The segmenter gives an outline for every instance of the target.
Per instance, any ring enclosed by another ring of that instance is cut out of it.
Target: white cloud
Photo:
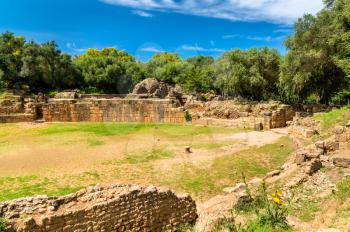
[[[235,39],[235,38],[251,40],[256,41],[272,42],[273,41],[280,41],[286,38],[284,37],[286,36],[271,37],[273,36],[260,36],[242,35],[235,34],[233,35],[227,35],[223,36],[223,39]]]
[[[306,13],[316,14],[323,6],[322,0],[183,0],[179,1],[171,0],[99,0],[109,4],[128,7],[138,10],[147,10],[173,12],[191,15],[225,19],[237,21],[264,21],[285,24],[291,24],[299,17]]]
[[[88,49],[86,48],[77,48],[75,44],[76,43],[66,43],[66,47],[73,51],[73,52],[78,53],[82,53],[86,51]]]
[[[280,28],[273,31],[275,33],[290,33],[294,30],[291,28]]]
[[[161,53],[165,52],[165,51],[156,47],[151,46],[149,47],[140,48],[140,51],[148,52],[157,53]]]
[[[226,49],[214,48],[204,48],[197,45],[194,46],[190,45],[183,45],[179,48],[182,50],[190,51],[207,52],[224,52],[225,50]]]
[[[153,17],[153,15],[145,11],[139,10],[133,10],[132,13],[139,16],[144,17]]]

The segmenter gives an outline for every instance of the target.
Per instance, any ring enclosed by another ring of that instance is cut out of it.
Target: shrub
[[[185,113],[185,118],[186,122],[191,122],[192,121],[192,117],[190,113],[187,111]]]

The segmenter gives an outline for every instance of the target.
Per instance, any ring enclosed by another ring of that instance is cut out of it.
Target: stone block
[[[338,167],[346,168],[350,167],[350,154],[348,153],[339,153],[335,155],[332,158],[333,164]]]

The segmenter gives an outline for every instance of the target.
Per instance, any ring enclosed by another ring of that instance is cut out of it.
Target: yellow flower
[[[271,196],[273,197],[273,201],[279,206],[282,206],[284,203],[282,199],[283,194],[282,193],[281,191],[277,191]]]

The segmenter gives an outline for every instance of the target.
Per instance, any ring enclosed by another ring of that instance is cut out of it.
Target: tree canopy
[[[294,33],[285,40],[287,51],[286,55],[281,56],[276,49],[264,47],[245,50],[236,49],[225,52],[216,59],[210,56],[198,56],[190,57],[185,60],[175,53],[158,53],[146,62],[137,61],[132,55],[124,51],[113,48],[95,49],[88,49],[83,54],[73,57],[60,51],[56,43],[52,41],[40,44],[32,41],[28,41],[23,37],[7,32],[0,35],[0,88],[8,88],[23,89],[31,93],[44,92],[76,88],[89,92],[112,93],[128,93],[137,83],[146,78],[152,77],[170,84],[176,84],[181,86],[185,92],[192,94],[214,92],[226,96],[239,96],[254,100],[264,100],[275,99],[290,103],[297,103],[302,102],[312,96],[323,103],[328,103],[334,99],[338,102],[348,102],[349,93],[350,61],[350,2],[346,0],[324,0],[325,6],[316,16],[308,14],[297,20],[294,26]]]

